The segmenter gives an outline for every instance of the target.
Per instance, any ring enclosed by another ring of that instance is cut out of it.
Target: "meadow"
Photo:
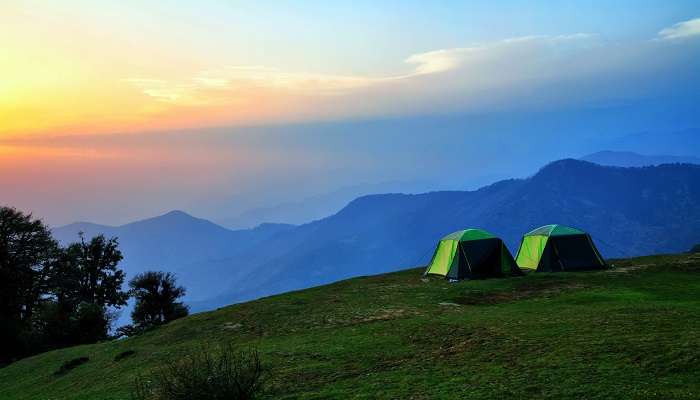
[[[523,277],[450,283],[441,279],[423,277],[421,268],[352,279],[320,287],[278,295],[190,316],[129,339],[63,349],[34,356],[0,369],[0,398],[8,400],[33,399],[130,399],[135,379],[192,351],[225,343],[243,349],[256,348],[268,370],[264,398],[277,399],[496,399],[500,398],[565,399],[692,399],[700,395],[700,255],[666,255],[610,261],[615,267],[606,271],[571,273],[529,273]],[[61,367],[82,357],[67,371]]]

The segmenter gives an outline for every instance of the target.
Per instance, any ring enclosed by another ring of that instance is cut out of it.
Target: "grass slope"
[[[229,341],[242,346],[256,345],[273,372],[266,396],[274,399],[381,398],[433,399],[564,398],[580,399],[699,398],[700,388],[700,255],[649,257],[616,261],[613,271],[567,274],[533,274],[520,278],[452,283],[436,279],[422,280],[420,269],[350,280],[298,292],[284,294],[189,317],[136,338],[55,351],[26,359],[0,370],[0,399],[128,399],[135,376],[206,342]],[[87,356],[90,360],[63,374],[54,375],[65,361]],[[115,357],[126,351],[136,352],[115,362]]]

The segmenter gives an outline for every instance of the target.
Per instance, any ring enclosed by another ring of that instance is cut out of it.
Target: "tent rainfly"
[[[475,279],[521,275],[522,273],[516,264],[512,256],[501,239],[485,231],[477,229],[467,229],[450,234],[441,239],[427,268],[425,274],[439,275],[449,279],[459,280],[464,279]]]
[[[516,257],[517,264],[521,268],[534,269],[538,272],[576,271],[604,269],[607,265],[594,244],[589,234],[577,229],[560,225],[547,225],[536,229],[524,235]]]

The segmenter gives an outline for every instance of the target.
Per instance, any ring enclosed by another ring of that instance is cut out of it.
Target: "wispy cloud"
[[[232,65],[201,70],[179,81],[167,81],[156,79],[125,79],[131,84],[139,88],[143,94],[164,103],[187,107],[196,106],[203,112],[217,110],[209,118],[216,118],[216,124],[245,121],[295,120],[441,111],[491,110],[495,109],[585,103],[637,95],[666,79],[674,75],[655,76],[653,70],[671,70],[689,63],[682,61],[692,55],[666,44],[667,40],[611,41],[594,34],[576,33],[568,35],[550,35],[524,36],[461,47],[439,49],[410,55],[403,62],[403,67],[392,74],[380,75],[327,74],[290,71],[258,65],[248,66]],[[690,36],[700,31],[700,19],[682,22],[659,32],[659,38],[677,38]],[[230,116],[237,111],[237,119]]]
[[[594,35],[580,33],[571,35],[549,36],[526,36],[510,38],[485,44],[467,47],[443,49],[413,55],[406,59],[406,63],[415,65],[415,70],[406,77],[439,73],[457,69],[467,64],[492,59],[499,57],[508,58],[508,53],[518,49],[531,51],[537,48],[567,45],[576,42],[583,42],[594,37]]]
[[[191,94],[192,90],[196,88],[196,85],[192,83],[181,83],[173,84],[165,80],[158,79],[138,78],[129,78],[122,80],[140,89],[146,95],[161,101],[171,103],[192,102]]]
[[[368,77],[325,74],[317,74],[290,72],[263,66],[229,66],[227,67],[200,72],[193,80],[207,86],[234,89],[245,87],[270,88],[280,90],[320,91],[324,93],[328,93],[361,87],[371,84],[373,79]]]
[[[457,48],[453,49],[442,49],[413,55],[407,58],[405,62],[411,64],[415,64],[415,71],[410,75],[424,75],[444,72],[455,68],[458,64],[460,56],[475,50],[474,48]]]
[[[676,24],[670,27],[665,28],[658,32],[658,38],[666,40],[679,39],[688,38],[688,37],[700,35],[700,18],[696,18],[690,20],[684,21]]]
[[[243,97],[253,92],[274,92],[278,94],[291,94],[320,96],[339,95],[384,84],[410,80],[417,77],[443,73],[461,68],[469,64],[482,63],[490,59],[507,57],[507,53],[517,48],[530,49],[545,46],[563,46],[566,42],[581,41],[592,37],[585,33],[565,36],[533,36],[519,37],[471,47],[442,49],[411,55],[403,62],[412,67],[408,72],[385,76],[342,75],[292,72],[264,66],[229,66],[201,71],[191,78],[178,82],[144,78],[129,78],[124,80],[140,89],[146,95],[163,102],[196,105],[204,105]]]

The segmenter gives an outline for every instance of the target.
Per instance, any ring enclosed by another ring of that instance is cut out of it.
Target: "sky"
[[[700,83],[700,4],[696,1],[430,1],[216,1],[5,1],[0,6],[0,175],[4,203],[34,212],[54,225],[80,220],[117,224],[178,208],[220,221],[252,208],[299,200],[352,185],[387,182],[423,182],[420,190],[474,187],[494,179],[525,174],[556,157],[582,155],[620,137],[642,131],[671,132],[696,128]],[[459,167],[466,172],[454,177],[443,171]],[[541,142],[539,150],[523,144]],[[539,151],[536,162],[527,151]]]

